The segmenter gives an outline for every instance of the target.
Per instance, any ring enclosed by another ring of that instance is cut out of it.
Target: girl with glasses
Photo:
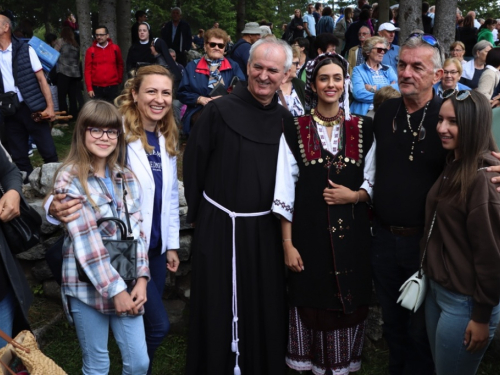
[[[363,54],[365,58],[365,63],[354,68],[352,76],[352,92],[354,99],[351,105],[352,112],[361,115],[366,115],[369,110],[373,109],[373,98],[376,91],[382,87],[390,85],[397,90],[399,90],[397,83],[397,76],[392,67],[382,64],[382,60],[389,46],[385,38],[379,37],[373,37],[366,40],[363,46]]]
[[[485,96],[475,91],[464,91],[447,90],[443,95],[444,100],[440,110],[437,131],[444,149],[449,151],[446,168],[428,193],[426,204],[426,225],[424,239],[430,234],[423,262],[424,272],[430,280],[425,309],[427,330],[437,375],[474,375],[487,348],[493,337],[500,318],[500,233],[497,229],[500,225],[500,196],[491,182],[491,177],[498,177],[498,173],[490,172],[488,167],[499,165],[499,161],[491,155],[491,151],[498,151],[491,132],[492,114],[489,102]]]
[[[82,206],[76,219],[65,224],[66,233],[64,238],[61,293],[65,312],[69,322],[75,325],[83,356],[83,375],[107,374],[109,370],[109,359],[107,346],[110,327],[122,354],[124,374],[146,374],[149,363],[146,344],[143,318],[147,284],[150,278],[145,234],[142,230],[141,201],[139,181],[125,165],[126,145],[121,116],[112,104],[99,100],[94,100],[86,103],[81,110],[75,126],[69,155],[56,174],[53,193],[66,195],[65,201],[78,199]],[[107,217],[116,217],[126,222],[128,216],[133,237],[137,240],[136,268],[137,279],[127,283],[113,266],[103,240],[116,240],[120,238],[120,231],[114,222],[97,225],[98,220]],[[77,271],[77,262],[81,268],[90,281],[81,281]]]

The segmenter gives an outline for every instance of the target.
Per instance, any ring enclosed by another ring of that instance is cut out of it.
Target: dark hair
[[[353,16],[353,12],[354,13],[352,8],[346,8],[344,11],[344,16],[347,16],[347,14],[351,14],[350,15],[351,20]]]
[[[301,37],[299,37],[294,39],[293,44],[296,43],[300,46],[298,47],[304,48],[304,53],[308,53],[310,47],[310,43],[308,39]]]
[[[480,30],[484,29],[491,25],[494,25],[498,22],[495,19],[489,18],[482,24],[484,25],[481,25]]]
[[[422,5],[422,13],[425,14],[428,12],[430,6],[428,2],[423,2]]]
[[[319,10],[322,5],[322,3],[318,2],[314,4],[316,5],[314,6],[316,10]]]
[[[100,25],[96,27],[95,30],[96,31],[99,29],[105,29],[106,34],[109,34],[109,31],[107,27],[102,25]]]
[[[341,59],[338,55],[333,55],[330,57],[326,58],[320,62],[318,64],[314,69],[314,70],[311,76],[311,83],[315,83],[316,78],[320,69],[321,68],[326,65],[333,64],[340,66],[342,70],[343,76],[344,81],[347,75],[347,71],[346,67]]]
[[[330,16],[332,15],[332,11],[331,7],[325,7],[322,12],[322,16]]]
[[[474,26],[474,17],[473,19],[472,15],[468,14],[464,19],[463,23],[463,27],[473,28]]]
[[[486,59],[486,65],[489,65],[493,66],[496,70],[500,65],[500,48],[492,48],[488,53]]]
[[[78,48],[79,46],[75,38],[73,29],[70,27],[66,26],[61,29],[61,38],[67,43],[73,46]]]
[[[136,22],[141,16],[142,18],[145,14],[146,16],[146,12],[141,10],[138,10],[135,14]]]
[[[370,16],[370,11],[367,9],[363,9],[360,13],[359,17],[359,21],[365,21],[369,20]]]
[[[477,169],[481,167],[482,155],[486,152],[498,150],[492,134],[492,115],[491,106],[488,99],[482,94],[474,90],[470,92],[470,97],[463,100],[458,100],[454,94],[450,98],[444,100],[451,102],[455,112],[456,123],[458,128],[458,154],[460,157],[451,164],[452,170],[448,177],[450,182],[447,188],[441,193],[441,197],[457,197],[464,202],[469,189],[475,180],[477,173]],[[454,151],[447,156],[450,162],[454,157]]]
[[[319,49],[325,53],[329,45],[334,45],[335,47],[339,46],[339,40],[331,33],[322,33],[317,36],[314,42],[314,46],[315,50]]]
[[[57,36],[55,34],[51,33],[46,33],[44,37],[46,43],[50,45],[51,45],[53,41],[57,40]]]

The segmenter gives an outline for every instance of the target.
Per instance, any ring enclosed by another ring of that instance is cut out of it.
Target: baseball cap
[[[378,31],[382,31],[385,30],[392,32],[393,31],[400,31],[400,28],[393,26],[395,25],[389,22],[387,22],[382,24],[381,24],[378,29]]]

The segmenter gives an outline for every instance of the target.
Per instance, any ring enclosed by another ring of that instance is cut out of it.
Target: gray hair
[[[414,37],[406,40],[401,46],[399,54],[400,56],[404,48],[413,49],[421,47],[431,48],[433,50],[432,61],[434,68],[434,72],[442,68],[444,60],[444,54],[441,47],[437,48],[427,43],[420,38]]]
[[[477,56],[477,53],[480,52],[489,46],[493,48],[492,44],[489,41],[483,40],[475,44],[472,50],[472,55],[474,58],[474,60]]]
[[[171,12],[175,10],[177,10],[180,12],[178,13],[182,15],[182,12],[180,7],[175,7],[171,9]]]
[[[362,49],[363,56],[366,58],[370,54],[372,49],[374,48],[376,44],[384,44],[384,48],[388,48],[388,44],[387,40],[383,37],[378,36],[374,36],[365,40]]]
[[[174,49],[170,48],[169,49],[169,53],[172,54],[176,55],[176,53]]]
[[[286,73],[290,68],[292,63],[293,55],[292,50],[289,44],[284,41],[280,39],[270,38],[265,38],[259,40],[252,45],[250,49],[250,53],[248,63],[250,64],[252,61],[256,50],[259,46],[264,45],[270,45],[265,48],[264,54],[267,54],[270,50],[278,47],[282,49],[285,54],[286,58],[284,65],[284,72]]]

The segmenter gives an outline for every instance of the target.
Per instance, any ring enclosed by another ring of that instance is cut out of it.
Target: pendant
[[[413,136],[415,137],[419,134],[417,132],[413,132]]]
[[[405,128],[403,131],[405,134],[407,132]]]
[[[409,158],[410,161],[413,161],[413,155],[410,155]]]

